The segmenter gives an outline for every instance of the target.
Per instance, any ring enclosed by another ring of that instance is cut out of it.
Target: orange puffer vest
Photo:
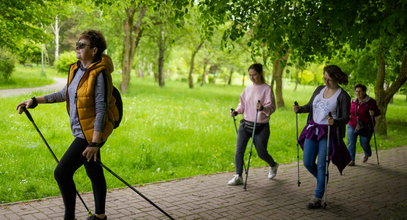
[[[81,128],[86,140],[90,143],[92,140],[94,129],[94,124],[96,115],[95,104],[95,86],[97,78],[99,74],[104,74],[106,89],[107,104],[106,109],[107,111],[104,118],[104,127],[102,131],[102,142],[106,141],[108,137],[112,132],[114,128],[114,121],[118,121],[119,115],[118,110],[115,104],[115,99],[112,94],[113,86],[111,74],[113,71],[113,64],[109,56],[105,55],[102,55],[102,59],[90,65],[84,74],[78,85],[76,101],[78,116]],[[79,61],[70,66],[67,87],[70,85],[79,66]],[[68,113],[69,115],[69,106],[68,93],[66,93],[66,99]]]

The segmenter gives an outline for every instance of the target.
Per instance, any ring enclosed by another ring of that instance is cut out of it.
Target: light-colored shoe
[[[271,166],[269,170],[268,177],[269,179],[273,179],[277,174],[277,172],[279,164],[278,163],[274,163],[276,164],[272,167]]]
[[[236,175],[234,175],[232,179],[228,181],[228,185],[233,186],[237,185],[241,185],[243,184],[243,180],[241,175],[240,177],[237,173]]]

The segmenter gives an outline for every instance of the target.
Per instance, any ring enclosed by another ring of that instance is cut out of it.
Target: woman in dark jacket
[[[314,197],[306,206],[311,209],[321,208],[322,204],[321,200],[325,191],[325,173],[327,168],[326,164],[327,146],[328,126],[331,126],[329,157],[338,168],[341,173],[350,160],[346,147],[342,140],[345,135],[345,127],[349,120],[350,98],[346,91],[342,89],[338,84],[348,84],[348,76],[337,66],[331,65],[324,67],[324,74],[323,78],[326,86],[319,86],[314,92],[309,102],[303,106],[294,105],[293,110],[297,113],[309,113],[307,124],[303,130],[298,141],[304,151],[303,156],[304,165],[311,174],[316,178],[317,182]],[[332,117],[328,116],[331,112]],[[317,164],[315,162],[318,156]]]
[[[364,164],[372,154],[371,150],[370,141],[373,133],[374,125],[374,117],[379,116],[381,111],[378,108],[375,100],[366,94],[366,85],[358,84],[354,87],[356,98],[352,100],[350,112],[350,120],[348,124],[348,149],[352,160],[349,164],[349,166],[355,166],[355,157],[357,137],[358,135],[360,138],[360,144],[365,154],[363,160]]]

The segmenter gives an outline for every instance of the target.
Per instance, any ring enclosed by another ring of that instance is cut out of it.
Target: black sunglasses
[[[82,49],[86,47],[87,46],[91,47],[91,45],[80,42],[76,42],[76,48],[78,49]]]

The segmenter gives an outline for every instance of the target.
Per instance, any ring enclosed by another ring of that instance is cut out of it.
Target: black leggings
[[[270,134],[269,125],[270,124],[266,123],[261,125],[257,124],[256,128],[253,142],[259,157],[263,160],[268,163],[271,167],[275,165],[275,162],[272,156],[268,153],[267,148],[269,138]],[[244,156],[245,151],[249,140],[252,136],[252,132],[253,132],[252,128],[249,128],[245,126],[244,120],[242,120],[239,127],[236,146],[235,159],[235,164],[236,174],[241,176],[243,172]]]
[[[70,146],[61,159],[54,172],[54,176],[59,186],[62,195],[65,208],[65,220],[71,220],[75,218],[76,188],[73,180],[73,176],[76,170],[83,165],[84,165],[88,176],[92,183],[92,185],[95,203],[95,214],[105,214],[106,190],[106,183],[103,171],[103,168],[92,159],[88,163],[82,153],[88,145],[86,140],[79,138],[75,138],[75,139]],[[100,161],[100,150],[97,156]]]

